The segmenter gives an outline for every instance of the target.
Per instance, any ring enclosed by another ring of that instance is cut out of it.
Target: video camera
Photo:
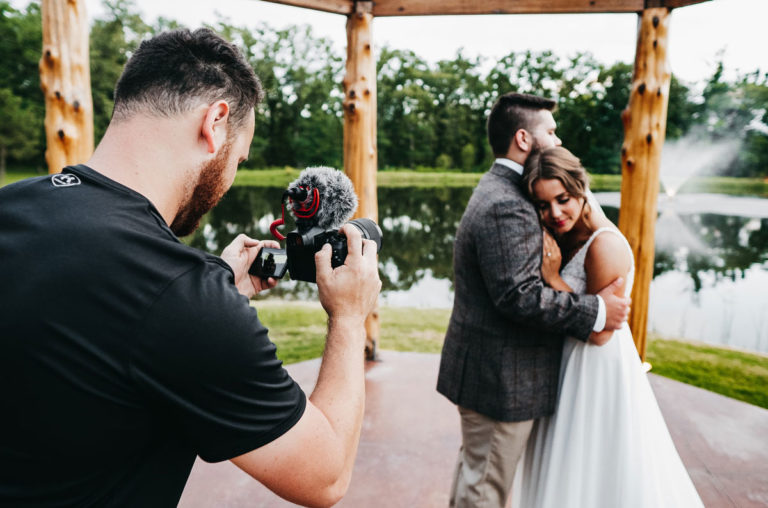
[[[282,278],[288,270],[293,280],[316,282],[315,254],[326,244],[330,244],[332,249],[331,263],[334,268],[343,265],[347,255],[347,237],[338,230],[357,208],[357,200],[352,183],[341,171],[326,167],[306,168],[283,194],[281,200],[282,217],[270,225],[271,234],[278,240],[286,240],[286,249],[262,248],[249,270],[250,274],[265,279],[270,277]],[[363,238],[375,241],[379,253],[382,243],[382,231],[372,219],[359,218],[348,222],[359,230]],[[284,221],[286,199],[296,219],[296,230],[291,232],[285,237],[277,229]]]

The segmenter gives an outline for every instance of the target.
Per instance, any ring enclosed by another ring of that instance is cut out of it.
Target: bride
[[[524,508],[664,508],[699,507],[703,505],[671,439],[636,350],[630,330],[626,324],[615,332],[594,333],[588,342],[566,338],[562,359],[559,386],[559,400],[554,416],[536,421],[519,473],[521,484],[517,506]],[[562,147],[553,147],[529,156],[525,166],[525,183],[545,227],[556,238],[545,234],[542,270],[544,280],[555,289],[593,294],[619,276],[625,279],[624,294],[629,295],[634,275],[634,264],[631,250],[625,238],[601,212],[598,204],[590,205],[587,175],[578,158]],[[565,264],[560,272],[561,259]]]

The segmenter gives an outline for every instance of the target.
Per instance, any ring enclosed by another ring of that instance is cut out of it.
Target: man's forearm
[[[364,375],[364,351],[366,334],[364,326],[364,319],[354,318],[329,318],[327,341],[316,386],[310,397],[311,402],[325,415],[334,432],[343,451],[344,460],[342,477],[350,477],[359,441],[364,409],[365,394]]]

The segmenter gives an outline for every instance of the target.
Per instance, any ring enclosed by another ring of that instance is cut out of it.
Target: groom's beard
[[[226,171],[231,146],[228,142],[220,151],[216,158],[204,164],[199,172],[199,178],[187,199],[180,208],[170,227],[177,236],[182,237],[190,234],[196,230],[202,217],[215,206],[228,189],[226,188],[223,176]]]

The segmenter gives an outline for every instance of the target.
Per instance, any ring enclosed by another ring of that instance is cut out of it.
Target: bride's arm
[[[631,256],[623,240],[619,235],[612,233],[601,233],[592,242],[587,253],[585,261],[585,269],[587,277],[587,294],[597,294],[604,288],[620,277],[626,281],[621,286],[617,286],[614,294],[624,297],[627,275],[631,269],[632,261]],[[605,330],[601,332],[593,332],[590,336],[589,342],[598,345],[602,345],[608,342],[613,334],[613,330]]]

